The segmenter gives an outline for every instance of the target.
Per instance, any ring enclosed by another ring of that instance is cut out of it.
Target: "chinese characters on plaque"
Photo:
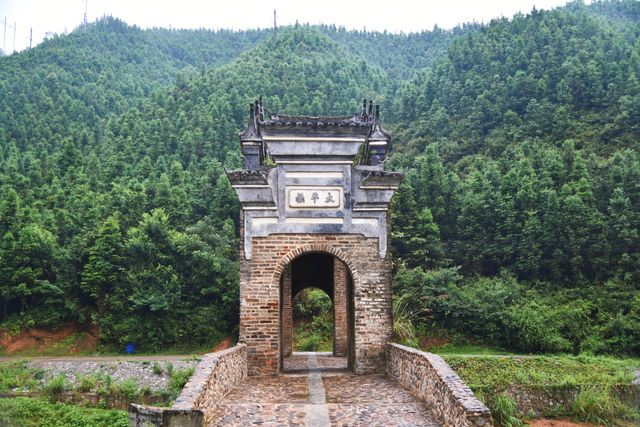
[[[340,204],[341,190],[336,188],[288,188],[288,206],[291,208],[321,208],[325,209],[330,208],[339,208]]]

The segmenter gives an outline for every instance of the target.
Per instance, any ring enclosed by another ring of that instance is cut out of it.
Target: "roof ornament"
[[[264,108],[262,100],[262,96],[260,96],[256,102],[256,103],[258,107],[259,113],[257,117],[257,118],[259,122],[263,122],[264,120]]]
[[[367,165],[380,167],[380,169],[384,168],[384,164],[387,152],[388,152],[390,139],[390,133],[383,129],[381,123],[379,104],[376,104],[370,133],[367,139],[366,156]],[[372,103],[370,103],[369,107],[370,115],[372,112]]]
[[[241,142],[249,141],[254,142],[258,142],[262,140],[258,132],[256,118],[257,110],[259,109],[258,104],[250,103],[250,107],[249,112],[250,114],[249,121],[245,129],[240,135]]]
[[[373,119],[372,127],[368,139],[371,142],[376,141],[380,141],[389,142],[390,137],[390,133],[383,129],[381,123],[380,112],[379,105],[376,105],[375,110],[375,115]]]
[[[258,131],[257,118],[260,108],[258,100],[256,103],[250,103],[250,114],[249,121],[244,131],[240,134],[241,146],[241,150],[245,165],[245,170],[254,171],[260,169],[263,163],[263,159],[265,158],[265,151],[262,139]]]

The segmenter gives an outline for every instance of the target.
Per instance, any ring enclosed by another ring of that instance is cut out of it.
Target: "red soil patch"
[[[215,352],[225,350],[232,347],[233,345],[233,341],[231,336],[229,336],[219,343],[213,348],[213,352]]]
[[[577,423],[564,420],[559,420],[537,419],[539,420],[534,420],[527,423],[532,427],[601,427],[603,426],[593,424],[585,423]]]
[[[99,338],[97,327],[93,326],[86,328],[76,324],[71,323],[54,330],[35,328],[21,331],[18,335],[11,335],[6,331],[0,331],[0,350],[4,353],[10,355],[28,354],[35,355],[46,353],[55,353],[58,355],[70,355],[94,351],[97,347]]]

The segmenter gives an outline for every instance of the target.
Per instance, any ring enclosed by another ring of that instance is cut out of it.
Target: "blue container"
[[[127,343],[125,350],[127,354],[131,354],[135,353],[136,348],[135,345],[136,344],[130,343],[128,345]]]

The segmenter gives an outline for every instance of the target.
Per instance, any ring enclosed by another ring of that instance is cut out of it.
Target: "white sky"
[[[510,17],[518,12],[528,13],[534,6],[538,9],[548,9],[565,4],[566,0],[375,0],[364,1],[356,0],[221,0],[88,0],[88,22],[106,15],[111,15],[144,28],[152,27],[232,29],[263,28],[273,26],[273,10],[277,10],[277,25],[292,24],[296,22],[315,24],[319,23],[332,24],[350,29],[387,30],[391,32],[412,32],[432,29],[434,25],[447,29],[466,22],[487,22],[495,17],[505,16]],[[47,33],[59,33],[70,32],[82,22],[85,10],[85,0],[0,0],[0,46],[7,53],[14,52],[14,23],[16,28],[15,37],[15,50],[21,50],[29,46],[30,29],[33,29],[33,46],[39,43]],[[5,33],[5,18],[7,22]]]

